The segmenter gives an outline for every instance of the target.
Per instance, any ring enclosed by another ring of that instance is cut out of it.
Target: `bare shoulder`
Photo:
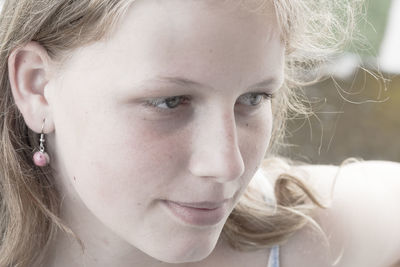
[[[282,247],[281,258],[281,267],[292,266],[316,266],[320,267],[329,266],[345,267],[349,266],[380,267],[387,267],[391,266],[400,259],[400,208],[400,164],[395,162],[377,161],[364,161],[341,166],[315,165],[302,166],[297,168],[307,173],[310,182],[323,199],[331,199],[327,209],[317,209],[312,216],[325,232],[330,245],[324,244],[324,239],[308,226],[297,233]]]

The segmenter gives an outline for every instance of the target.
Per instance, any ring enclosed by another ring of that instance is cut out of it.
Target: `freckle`
[[[105,238],[102,239],[102,240],[105,245],[109,245],[109,243],[107,239]]]
[[[250,124],[246,123],[246,127],[250,126],[248,125]]]
[[[74,181],[76,181],[76,177],[74,175],[73,179],[74,177]]]

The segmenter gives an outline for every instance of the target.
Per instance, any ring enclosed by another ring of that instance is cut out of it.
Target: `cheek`
[[[144,205],[146,201],[159,197],[168,193],[168,188],[174,184],[174,180],[181,168],[187,155],[184,145],[187,141],[184,133],[167,135],[162,129],[158,129],[141,120],[130,120],[130,123],[124,123],[122,118],[119,122],[115,117],[113,127],[107,127],[105,123],[89,126],[97,130],[87,135],[85,139],[92,144],[86,145],[82,153],[87,156],[88,166],[82,165],[80,169],[85,187],[90,186],[89,181],[94,183],[95,189],[91,192],[103,201],[121,202],[136,202],[128,204],[136,205],[139,201]]]
[[[263,113],[251,120],[239,123],[240,127],[239,126],[238,132],[239,144],[241,153],[248,175],[245,175],[249,181],[252,176],[260,165],[265,155],[268,148],[271,137],[272,129],[272,116],[269,108]],[[247,180],[242,182],[247,184]]]
[[[238,134],[240,149],[242,152],[242,156],[248,158],[258,158],[263,157],[268,147],[271,138],[272,130],[272,115],[271,110],[269,105],[262,112],[253,118],[239,122]]]

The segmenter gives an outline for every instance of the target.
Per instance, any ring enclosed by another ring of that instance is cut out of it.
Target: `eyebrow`
[[[206,88],[215,90],[214,88],[196,81],[187,79],[183,77],[171,76],[156,76],[156,77],[149,80],[146,80],[145,83],[153,81],[158,82],[170,83],[178,85],[184,87],[199,88]],[[263,88],[267,88],[274,84],[276,84],[276,79],[271,77],[250,86],[249,89]]]

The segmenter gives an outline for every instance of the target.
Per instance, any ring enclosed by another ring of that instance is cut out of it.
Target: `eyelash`
[[[147,100],[144,104],[149,107],[154,108],[159,112],[163,112],[164,113],[168,112],[172,112],[178,108],[179,106],[187,104],[184,102],[192,100],[190,96],[180,95],[182,96],[175,96],[163,98],[159,98],[151,99]],[[274,94],[262,92],[251,92],[253,93],[248,93],[243,95],[238,98],[243,97],[244,97],[249,95],[259,97],[260,95],[263,99],[260,100],[257,104],[253,105],[247,105],[247,106],[256,108],[256,107],[260,106],[263,102],[263,101],[267,101],[272,99],[276,96]],[[167,102],[169,100],[178,100],[179,103],[174,107],[172,107],[168,106]],[[161,108],[158,106],[162,104],[166,104],[167,106],[166,108]]]

